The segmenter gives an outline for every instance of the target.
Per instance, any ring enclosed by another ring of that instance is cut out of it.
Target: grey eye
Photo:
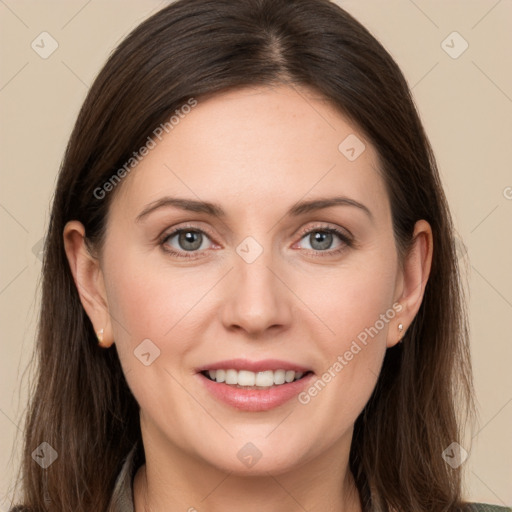
[[[170,246],[176,249],[189,252],[199,250],[203,244],[203,242],[207,239],[201,231],[188,229],[181,229],[171,234],[166,238],[165,243]],[[170,242],[174,239],[177,239],[178,248]]]
[[[333,234],[328,232],[322,231],[316,231],[313,233],[309,234],[310,243],[313,249],[318,250],[323,250],[327,249],[331,246],[333,239]]]

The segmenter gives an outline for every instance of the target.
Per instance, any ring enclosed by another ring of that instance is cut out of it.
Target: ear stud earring
[[[104,330],[103,328],[96,332],[99,346],[100,345],[101,347],[103,343],[103,338]]]
[[[402,343],[402,338],[403,324],[401,323],[398,324],[399,335],[400,337],[399,336],[399,341],[397,342]]]

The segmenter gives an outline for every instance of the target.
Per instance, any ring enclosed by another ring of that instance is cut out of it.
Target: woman
[[[467,503],[462,496],[462,427],[473,411],[467,324],[456,259],[451,218],[432,153],[403,76],[391,57],[366,29],[339,7],[325,0],[179,0],[142,23],[117,48],[91,87],[71,136],[57,184],[43,265],[43,302],[38,338],[39,378],[27,419],[21,505],[13,510],[133,511],[218,510],[449,511],[506,509]]]

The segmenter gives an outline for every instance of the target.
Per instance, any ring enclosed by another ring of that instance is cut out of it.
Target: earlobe
[[[66,224],[63,232],[64,246],[71,272],[82,304],[93,326],[97,336],[99,345],[106,348],[113,344],[113,338],[107,300],[102,271],[99,264],[99,260],[91,254],[86,244],[84,226],[78,221],[71,221]]]
[[[104,328],[101,328],[100,330],[96,332],[96,334],[98,341],[98,345],[104,348],[108,348],[113,344],[113,340],[107,342],[104,338]]]
[[[414,319],[422,303],[425,289],[430,274],[433,252],[433,238],[431,226],[426,220],[418,220],[415,225],[412,246],[405,257],[401,274],[398,278],[402,291],[397,300],[402,306],[401,312],[396,319],[396,323],[397,327],[389,334],[387,347],[390,347],[401,341],[408,327]]]

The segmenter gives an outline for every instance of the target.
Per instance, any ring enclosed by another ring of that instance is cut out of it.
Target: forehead
[[[324,196],[334,191],[370,203],[376,214],[384,214],[388,206],[382,179],[378,171],[378,158],[374,149],[361,132],[327,101],[310,89],[284,86],[246,88],[215,95],[203,100],[198,97],[197,105],[181,115],[178,122],[154,146],[124,181],[119,199],[125,208],[141,209],[147,203],[158,199],[165,194],[182,196],[225,204],[228,212],[230,204],[234,210],[242,208],[270,209],[283,202],[287,207],[304,197]]]

